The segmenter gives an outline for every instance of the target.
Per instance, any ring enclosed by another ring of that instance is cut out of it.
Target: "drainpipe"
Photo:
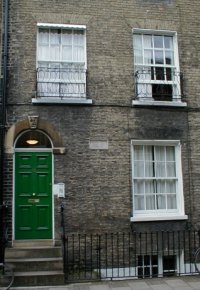
[[[0,254],[0,263],[4,263],[4,253],[3,248],[4,239],[3,241],[4,215],[5,210],[4,212],[3,202],[4,204],[3,196],[4,176],[3,171],[4,173],[4,140],[5,136],[6,114],[6,97],[7,91],[6,87],[7,83],[7,72],[8,50],[8,18],[9,4],[9,0],[5,0],[3,1],[2,2],[2,36],[1,34],[2,41],[2,45],[1,50],[2,54],[1,59],[2,59],[1,72],[1,80],[0,78],[1,84],[1,101],[0,105],[1,107],[0,114],[1,112],[0,121],[0,249],[1,247],[2,251]]]

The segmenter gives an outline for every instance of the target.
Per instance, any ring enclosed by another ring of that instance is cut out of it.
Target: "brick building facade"
[[[9,3],[9,38],[7,100],[6,109],[7,117],[5,145],[5,198],[10,206],[10,240],[40,238],[40,234],[27,235],[19,231],[29,227],[28,222],[27,204],[21,204],[17,196],[18,187],[23,189],[29,204],[37,205],[40,201],[42,194],[27,191],[30,184],[25,161],[22,172],[17,155],[25,154],[22,159],[27,157],[27,153],[48,152],[52,157],[51,177],[49,190],[53,197],[51,201],[52,230],[48,238],[59,240],[60,206],[63,202],[65,209],[65,225],[67,233],[85,232],[90,233],[139,231],[195,228],[199,229],[200,224],[199,219],[200,212],[199,197],[200,186],[199,179],[199,104],[200,40],[200,28],[199,24],[200,6],[198,0],[152,0],[112,1],[38,0],[32,1],[16,0]],[[46,141],[41,141],[40,145],[25,146],[26,132],[35,134],[36,139],[45,134]],[[56,190],[59,183],[65,183],[65,198],[59,198]],[[17,206],[21,206],[23,217],[18,218]],[[41,175],[41,185],[45,181],[45,177]],[[39,213],[45,217],[46,211]]]

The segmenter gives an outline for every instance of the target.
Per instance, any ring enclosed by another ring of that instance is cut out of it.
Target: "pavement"
[[[160,278],[147,279],[137,280],[116,280],[112,281],[110,280],[97,282],[77,283],[69,284],[62,286],[52,286],[30,287],[11,287],[10,290],[191,290],[196,289],[200,290],[200,275],[193,276],[172,277]]]

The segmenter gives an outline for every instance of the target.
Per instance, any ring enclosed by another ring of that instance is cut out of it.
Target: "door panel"
[[[52,238],[52,154],[49,152],[16,152],[15,157],[15,239],[48,239]]]

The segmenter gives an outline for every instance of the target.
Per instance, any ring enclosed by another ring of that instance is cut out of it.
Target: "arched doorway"
[[[52,239],[53,235],[52,227],[53,221],[53,211],[52,188],[52,144],[48,136],[42,131],[34,129],[35,130],[27,130],[21,133],[17,138],[15,142],[15,157],[14,170],[15,174],[14,179],[14,193],[14,240],[39,239]]]

